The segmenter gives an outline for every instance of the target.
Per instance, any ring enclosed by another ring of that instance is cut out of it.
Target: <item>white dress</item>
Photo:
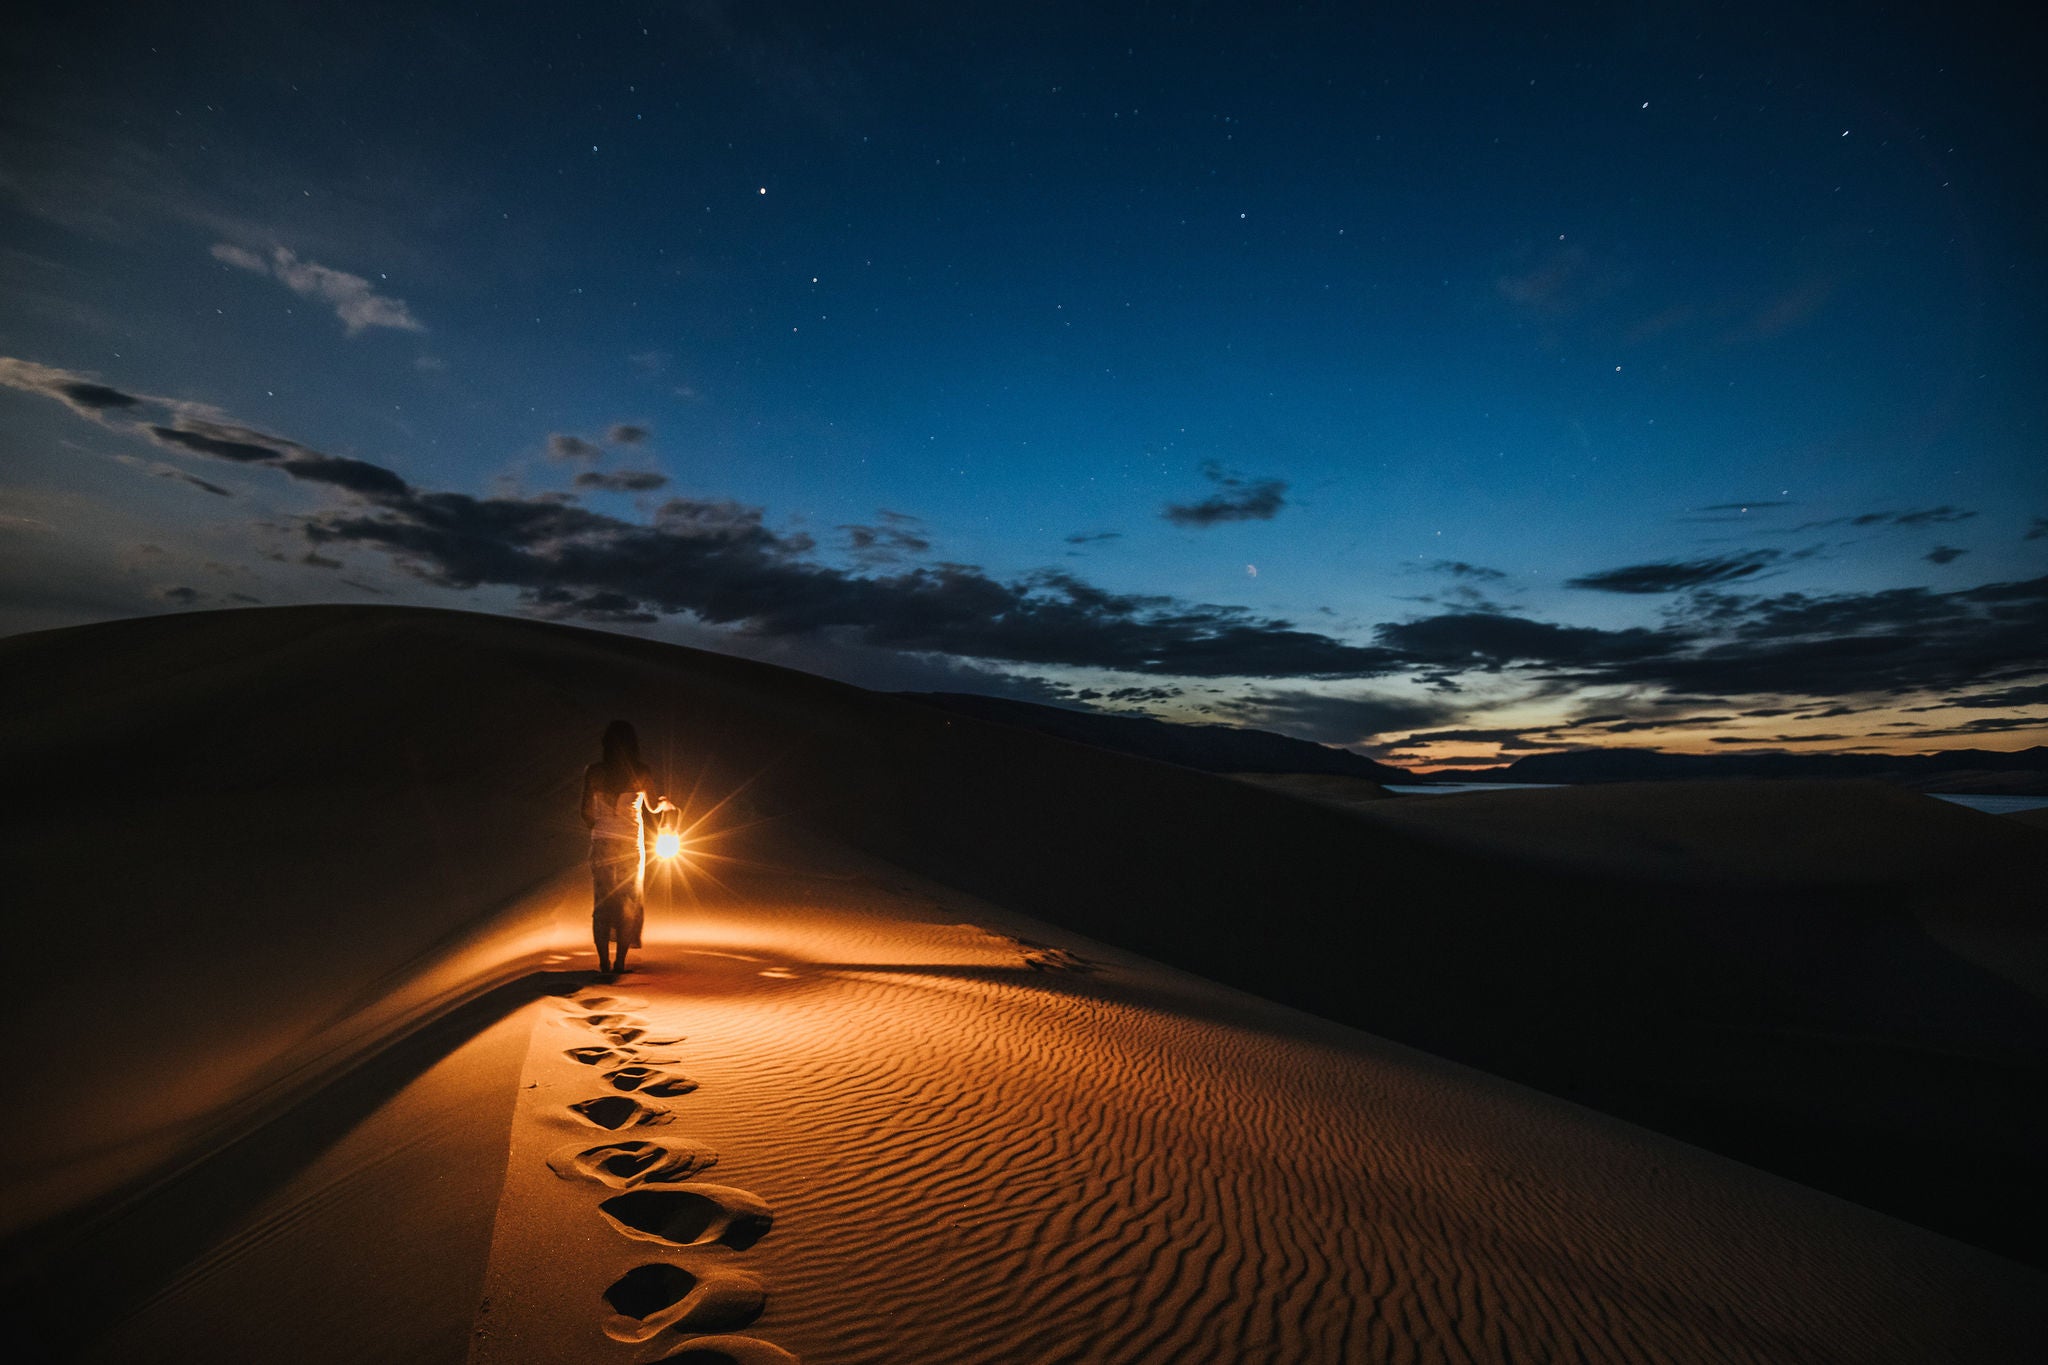
[[[625,947],[640,947],[644,908],[645,850],[642,793],[636,790],[613,794],[598,793],[595,801],[590,850],[594,890],[593,923],[617,923]]]
[[[595,803],[595,820],[591,832],[593,856],[600,856],[599,849],[603,848],[602,857],[621,857],[616,841],[630,842],[637,848],[642,836],[641,792],[629,791],[615,794],[608,805],[602,799]]]

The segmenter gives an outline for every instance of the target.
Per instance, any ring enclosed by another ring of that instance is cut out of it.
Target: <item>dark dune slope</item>
[[[1207,976],[1536,1086],[2014,1256],[2038,1261],[2044,1201],[2032,1169],[2048,1133],[2048,1015],[2039,999],[1943,948],[1920,926],[1923,913],[2024,922],[2038,936],[2048,843],[2029,830],[1868,783],[1670,785],[1630,791],[1637,826],[1668,822],[1680,843],[1716,842],[1714,856],[1682,860],[1676,873],[1651,856],[1496,837],[1328,809],[1220,779],[1175,775],[1045,746],[1018,732],[964,730],[905,734],[893,744],[896,814],[869,824],[867,838],[893,856],[997,900]],[[1504,827],[1539,813],[1504,804],[1533,793],[1503,796],[1494,817]],[[1787,869],[1771,850],[1781,844],[1821,851]],[[1427,814],[1421,800],[1372,804],[1393,814]],[[1731,831],[1769,838],[1772,849],[1726,844]]]
[[[604,634],[494,617],[339,606],[202,614],[81,628],[0,642],[1,757],[35,807],[0,831],[0,854],[24,887],[9,928],[40,962],[15,997],[40,1068],[25,1073],[28,1096],[69,1095],[64,1113],[23,1105],[5,1153],[15,1227],[146,1175],[170,1154],[233,1122],[250,1095],[279,1091],[362,1044],[365,1012],[439,964],[472,991],[532,964],[477,948],[520,893],[580,859],[573,785],[597,728],[614,713],[631,716],[677,787],[747,788],[754,810],[852,842],[979,895],[1225,983],[1553,1091],[2009,1254],[2038,1259],[2044,1012],[2039,1001],[1936,944],[1915,915],[2000,900],[2048,878],[2048,839],[2023,826],[1843,784],[1801,791],[1730,786],[1687,797],[1669,818],[1699,827],[1715,802],[1739,803],[1791,842],[1808,829],[1833,852],[1790,877],[1660,871],[1413,823],[1364,819],[1207,775],[1101,751],[760,665]],[[93,1106],[123,1113],[137,1137],[117,1150],[77,1153],[66,1137]],[[1932,851],[1873,878],[1856,853],[1895,846],[1910,833]],[[81,1000],[68,956],[88,955],[94,998]],[[208,1015],[175,1007],[197,991],[220,1005]],[[122,1083],[80,1088],[80,1068]],[[61,926],[91,925],[85,947]]]
[[[1079,711],[1011,699],[952,693],[909,693],[901,695],[956,714],[1010,725],[1101,748],[1215,773],[1258,773],[1334,775],[1375,782],[1412,782],[1412,774],[1347,751],[1270,732],[1208,724],[1171,723],[1143,716]]]

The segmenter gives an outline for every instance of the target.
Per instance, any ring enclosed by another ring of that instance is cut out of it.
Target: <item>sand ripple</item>
[[[1137,967],[1051,973],[1017,955],[831,966],[834,944],[822,943],[807,962],[749,962],[701,955],[644,984],[650,1025],[691,1035],[692,1127],[777,1215],[777,1231],[748,1261],[776,1293],[760,1329],[807,1358],[840,1361],[1212,1362],[1285,1361],[1919,1361],[2021,1358],[2012,1308],[2027,1271],[1545,1097],[1243,997]]]

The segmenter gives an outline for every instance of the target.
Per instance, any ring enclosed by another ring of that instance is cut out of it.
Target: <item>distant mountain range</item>
[[[1890,781],[1928,791],[2028,794],[2048,794],[2048,746],[2015,751],[1953,750],[1921,755],[1752,753],[1679,754],[1647,749],[1587,749],[1531,755],[1502,766],[1435,771],[1428,780],[1548,783],[1588,783],[1727,778],[1832,778],[1861,777]]]
[[[1532,755],[1504,765],[1415,773],[1336,748],[1269,732],[1218,725],[1179,724],[1145,717],[1079,711],[1022,701],[956,693],[905,693],[906,697],[977,719],[1011,725],[1098,747],[1210,772],[1335,774],[1384,783],[1420,784],[1461,781],[1581,784],[1688,779],[1868,777],[1928,791],[2048,795],[2048,746],[2016,751],[1954,750],[1922,755],[1744,753],[1678,754],[1651,749],[1595,748]]]

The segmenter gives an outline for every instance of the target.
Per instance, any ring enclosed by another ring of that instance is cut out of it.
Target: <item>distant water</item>
[[[1939,799],[1990,814],[2006,814],[2048,807],[2048,797],[2029,795],[1989,795],[1929,793]],[[1570,784],[1463,782],[1449,782],[1438,784],[1385,784],[1385,790],[1404,795],[1438,795],[1484,791],[1508,791],[1558,787]]]
[[[2048,797],[2031,795],[2009,795],[1945,794],[1929,793],[1939,799],[1991,814],[2006,814],[2048,807]]]
[[[1466,792],[1522,790],[1565,786],[1571,784],[1527,783],[1462,782],[1447,782],[1438,784],[1383,784],[1386,791],[1407,795],[1440,795]]]

